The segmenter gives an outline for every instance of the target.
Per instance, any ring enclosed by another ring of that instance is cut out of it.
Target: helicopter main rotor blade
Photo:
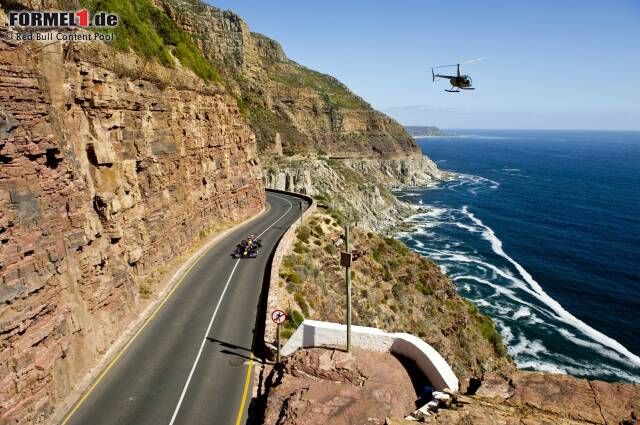
[[[477,62],[484,60],[484,57],[480,57],[478,58],[477,58],[469,60],[462,62],[462,64],[469,64]]]

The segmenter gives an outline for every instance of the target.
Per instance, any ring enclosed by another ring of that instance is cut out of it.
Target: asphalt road
[[[287,229],[300,215],[299,198],[267,192],[270,210],[257,219],[240,227],[210,249],[190,271],[153,318],[133,340],[118,359],[76,407],[66,424],[154,424],[213,424],[230,425],[245,423],[251,394],[252,373],[248,373],[252,361],[256,329],[265,316],[256,318],[267,264],[278,240]],[[235,260],[230,255],[236,244],[251,234],[260,235],[263,245],[258,258]]]

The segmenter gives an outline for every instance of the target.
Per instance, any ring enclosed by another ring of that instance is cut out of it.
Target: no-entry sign
[[[272,321],[277,324],[283,324],[286,319],[286,314],[283,310],[275,309],[271,314]]]

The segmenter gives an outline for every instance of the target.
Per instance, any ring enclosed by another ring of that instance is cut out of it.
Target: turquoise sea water
[[[452,277],[461,295],[475,302],[481,310],[493,318],[513,357],[521,368],[569,373],[573,375],[608,380],[640,381],[640,132],[508,131],[451,131],[456,137],[418,139],[419,145],[442,169],[458,173],[458,178],[431,187],[399,192],[400,199],[430,209],[411,218],[417,226],[414,232],[398,234],[413,250],[431,257]]]

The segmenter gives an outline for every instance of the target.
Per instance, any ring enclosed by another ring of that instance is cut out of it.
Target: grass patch
[[[311,70],[302,66],[298,66],[295,70],[290,70],[282,71],[278,69],[274,70],[269,76],[271,80],[293,87],[310,87],[318,93],[332,109],[337,109],[341,108],[350,109],[369,109],[370,105],[356,95],[351,92],[347,87],[334,77]]]
[[[477,317],[477,325],[480,332],[492,345],[496,354],[501,357],[505,357],[508,355],[505,348],[501,335],[496,331],[493,321],[491,318],[485,315],[478,313],[476,317]]]
[[[151,296],[153,292],[146,284],[141,284],[139,288],[139,293],[142,299],[149,299]]]

